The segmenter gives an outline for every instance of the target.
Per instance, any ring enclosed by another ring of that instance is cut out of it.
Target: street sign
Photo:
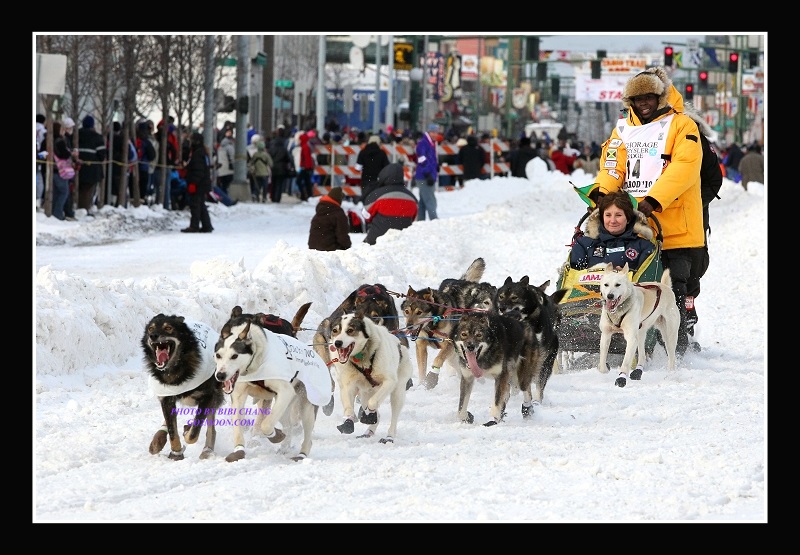
[[[279,80],[275,82],[276,89],[277,88],[293,88],[294,84],[292,80]]]
[[[216,63],[218,66],[229,67],[237,67],[237,62],[236,58],[230,57],[224,58],[217,58]]]

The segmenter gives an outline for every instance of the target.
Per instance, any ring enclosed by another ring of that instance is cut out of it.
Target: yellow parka
[[[663,236],[663,249],[702,247],[704,242],[700,180],[700,172],[703,156],[698,127],[695,121],[684,113],[683,97],[669,80],[664,95],[671,109],[653,119],[657,121],[672,113],[676,114],[671,123],[666,140],[664,155],[669,157],[669,162],[647,194],[660,204],[662,210],[653,212],[661,225]],[[609,158],[607,153],[610,142],[620,143],[620,136],[616,126],[609,139],[603,143],[596,186],[592,188],[590,194],[598,189],[605,194],[622,189],[626,178],[627,152],[624,142],[615,149],[616,163],[612,168],[613,155]],[[630,107],[626,120],[629,125],[639,126],[643,124]],[[645,197],[636,197],[639,201]]]

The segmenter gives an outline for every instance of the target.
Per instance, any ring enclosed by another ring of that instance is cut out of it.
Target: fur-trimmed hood
[[[654,236],[652,228],[648,226],[647,217],[641,212],[635,209],[634,213],[636,217],[632,228],[633,232],[648,240],[652,241]],[[586,220],[585,227],[585,235],[593,239],[598,239],[600,234],[601,218],[600,211],[596,208]]]
[[[659,111],[669,104],[668,97],[672,82],[665,68],[661,67],[651,67],[629,79],[624,88],[622,101],[624,108],[629,109],[632,107],[632,98],[638,96],[648,94],[655,94],[659,96],[658,107]]]

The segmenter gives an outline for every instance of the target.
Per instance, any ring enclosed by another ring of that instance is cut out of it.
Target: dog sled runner
[[[587,367],[594,363],[599,352],[601,332],[599,326],[602,304],[599,285],[605,269],[605,263],[581,270],[571,267],[569,254],[560,270],[557,289],[569,289],[559,303],[561,318],[558,327],[559,351],[558,359],[562,370],[568,370],[573,367]],[[651,241],[655,246],[653,252],[640,264],[639,268],[628,273],[629,277],[634,283],[654,281],[660,281],[664,270],[661,258],[661,252],[663,237],[660,224],[655,216],[651,215],[649,219],[654,223],[657,231]],[[610,354],[624,355],[626,344],[623,334],[614,334],[609,349]],[[571,244],[584,233],[583,225],[591,213],[587,211],[583,214],[575,228]],[[657,340],[655,330],[651,329],[647,336],[646,349],[648,353],[652,352]]]

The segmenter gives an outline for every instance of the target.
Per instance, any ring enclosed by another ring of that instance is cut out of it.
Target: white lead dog
[[[638,352],[636,368],[630,374],[630,379],[641,380],[645,349],[645,342],[648,330],[653,327],[660,331],[668,356],[668,371],[674,371],[676,361],[676,350],[680,321],[680,317],[673,292],[670,274],[668,269],[664,271],[660,282],[648,282],[634,283],[630,281],[628,263],[621,269],[615,269],[610,262],[606,267],[600,285],[600,292],[603,303],[599,326],[601,331],[599,369],[603,374],[611,370],[606,361],[611,340],[613,333],[623,333],[626,343],[624,358],[615,385],[624,388],[634,357]]]

